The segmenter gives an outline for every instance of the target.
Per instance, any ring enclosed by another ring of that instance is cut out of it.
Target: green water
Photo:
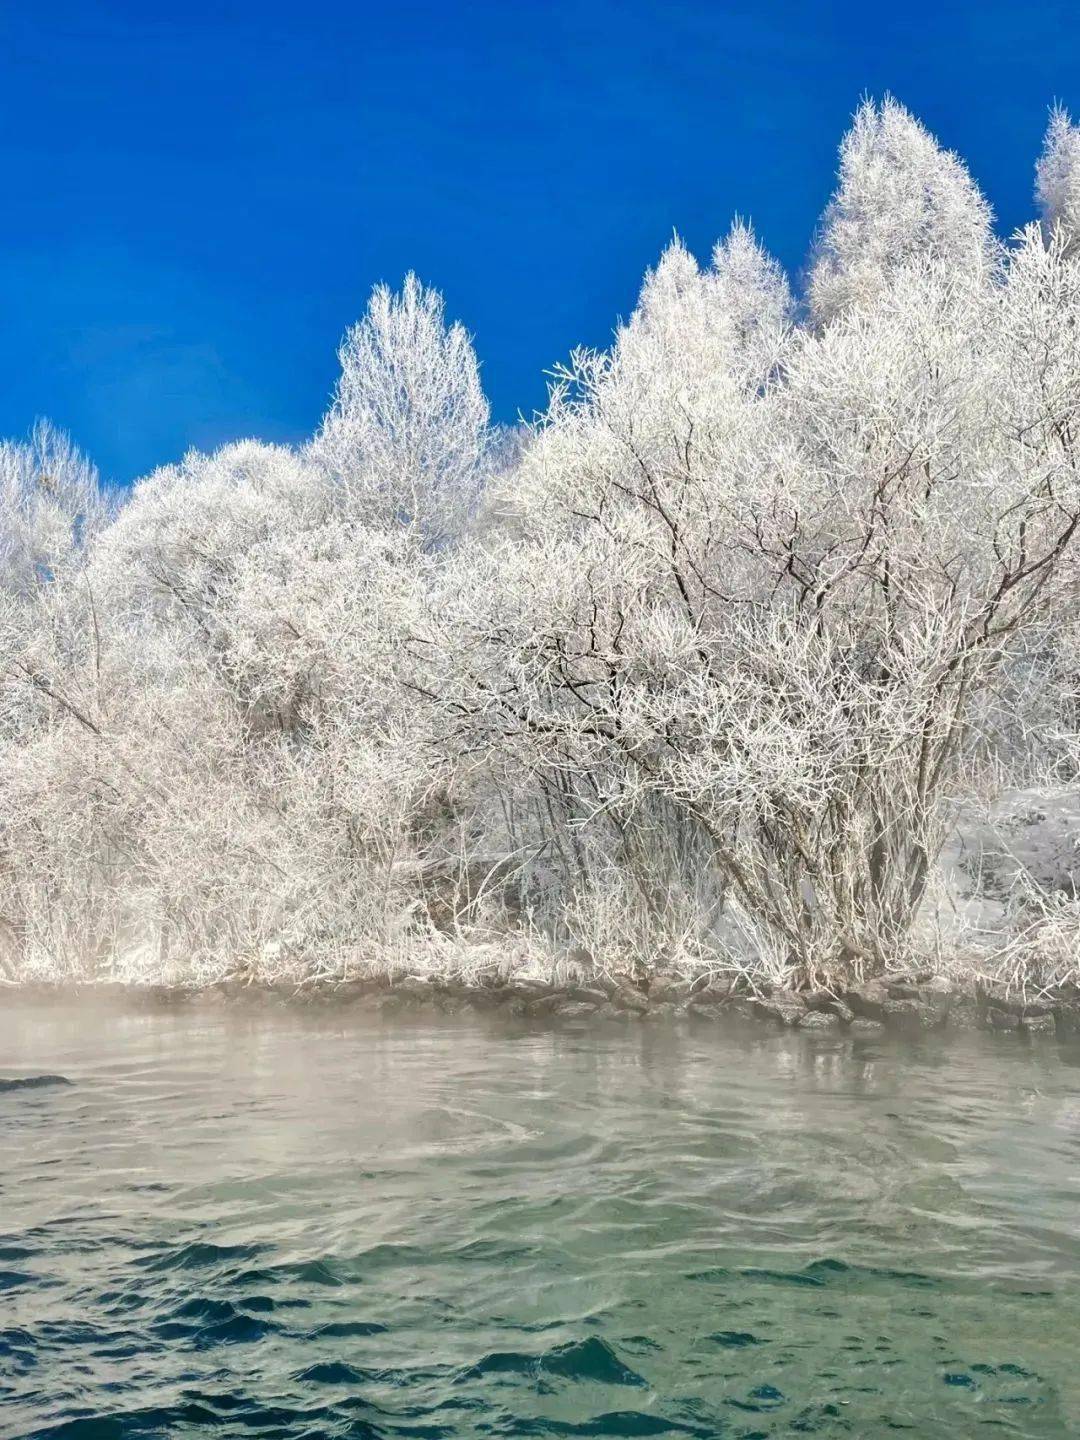
[[[54,1072],[72,1084],[0,1090],[0,1435],[25,1437],[244,1436],[248,1437],[699,1436],[1076,1436],[1080,1422],[1080,1053],[981,1035],[903,1044],[652,1023],[531,1029],[480,1017],[408,1022],[326,1011],[136,1013],[16,1004],[0,1016],[0,1079]]]

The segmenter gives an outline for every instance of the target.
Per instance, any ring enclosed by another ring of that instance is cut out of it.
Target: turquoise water
[[[899,1045],[713,1027],[512,1028],[483,1017],[408,1022],[321,1011],[127,1013],[16,1005],[0,1016],[0,1078],[54,1072],[73,1083],[0,1090],[0,1434],[15,1437],[276,1437],[673,1436],[1076,1436],[1080,1427],[1080,1053],[980,1035]]]

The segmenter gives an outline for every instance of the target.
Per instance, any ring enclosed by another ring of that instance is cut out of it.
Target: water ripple
[[[1080,1053],[1003,1047],[988,1036],[947,1042],[815,1042],[811,1036],[664,1026],[574,1031],[476,1018],[391,1024],[326,1013],[93,1012],[12,1005],[0,1018],[0,1053],[12,1080],[0,1081],[0,1432],[6,1437],[276,1437],[281,1440],[531,1436],[860,1437],[906,1431],[928,1440],[987,1432],[1049,1440],[1080,1434],[1080,1379],[1072,1354],[1080,1322]]]

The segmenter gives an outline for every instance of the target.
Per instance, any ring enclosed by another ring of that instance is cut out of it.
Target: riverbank
[[[664,1021],[707,1023],[724,1019],[825,1034],[917,1034],[982,1030],[1026,1040],[1063,1038],[1080,1034],[1080,987],[1070,985],[1033,995],[1011,993],[1005,986],[976,979],[963,984],[942,974],[925,971],[895,972],[835,990],[793,990],[736,977],[658,975],[638,980],[624,975],[598,974],[570,983],[490,972],[465,980],[413,976],[375,977],[302,986],[232,980],[197,988],[98,982],[80,986],[36,985],[9,987],[2,992],[5,1001],[82,999],[125,1005],[209,1008],[230,1004],[258,1007],[293,1006],[360,1009],[386,1016],[494,1012],[523,1021],[642,1023]]]

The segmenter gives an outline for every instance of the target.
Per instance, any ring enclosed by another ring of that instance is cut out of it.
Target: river
[[[411,1022],[328,1008],[144,1010],[7,1001],[0,1017],[0,1081],[53,1073],[72,1083],[0,1088],[0,1433],[6,1437],[293,1437],[716,1436],[744,1440],[787,1436],[1074,1437],[1080,1429],[1080,1050],[976,1033],[910,1042],[803,1036],[742,1026],[525,1026],[483,1015]]]

